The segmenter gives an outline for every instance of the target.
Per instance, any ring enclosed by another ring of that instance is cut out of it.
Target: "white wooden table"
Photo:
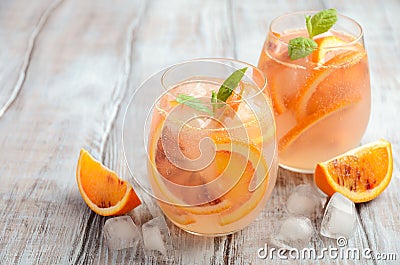
[[[395,162],[392,183],[380,197],[369,203],[356,205],[361,224],[354,238],[349,241],[349,246],[361,248],[370,247],[374,252],[397,253],[397,261],[347,260],[335,260],[299,261],[263,260],[257,257],[257,250],[265,244],[270,226],[269,220],[283,215],[285,198],[295,185],[312,182],[311,176],[280,170],[276,186],[271,200],[257,219],[250,226],[235,234],[217,238],[205,238],[193,236],[168,223],[176,252],[175,264],[264,264],[269,263],[298,264],[400,264],[400,179],[400,120],[399,116],[400,104],[400,4],[399,0],[268,1],[205,0],[201,1],[81,0],[2,0],[0,6],[0,264],[108,264],[165,263],[163,256],[144,258],[131,249],[119,251],[109,251],[103,239],[102,228],[107,218],[96,215],[83,202],[75,182],[75,168],[80,148],[84,147],[123,177],[128,175],[121,146],[122,117],[131,93],[146,77],[164,67],[177,62],[198,57],[230,57],[256,64],[271,19],[285,12],[333,7],[360,22],[365,32],[365,41],[369,56],[373,98],[371,119],[362,143],[384,138],[392,142]],[[152,201],[140,193],[146,205],[129,213],[138,225],[157,214],[158,210]],[[318,248],[335,244],[333,240],[323,239]],[[316,219],[317,227],[321,220]]]

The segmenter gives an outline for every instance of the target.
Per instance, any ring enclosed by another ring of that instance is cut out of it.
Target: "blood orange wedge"
[[[336,56],[332,59],[327,62],[324,66],[314,70],[306,82],[299,91],[298,96],[296,100],[296,116],[298,120],[302,119],[307,113],[307,107],[313,94],[316,92],[321,83],[333,73],[333,72],[338,70],[338,67],[343,67],[343,65],[351,65],[356,63],[362,59],[365,55],[365,52],[355,51],[346,51]],[[343,95],[344,97],[347,95]]]
[[[330,196],[337,192],[341,193],[356,203],[366,202],[375,198],[382,193],[389,183],[391,179],[393,167],[391,144],[385,140],[379,140],[354,149],[348,152],[324,162],[318,164],[315,169],[314,180],[317,186],[325,193]]]
[[[119,178],[116,173],[107,168],[93,158],[86,150],[81,149],[76,172],[76,178],[79,190],[84,200],[91,209],[96,213],[103,216],[112,216],[125,214],[142,203],[129,183]]]
[[[357,96],[359,97],[355,97],[347,99],[346,98],[341,101],[336,102],[332,102],[332,104],[328,107],[320,110],[312,114],[308,115],[299,122],[282,137],[279,140],[278,147],[279,151],[283,151],[287,148],[299,137],[310,128],[323,120],[328,117],[338,113],[352,106],[357,103],[361,100],[361,96]]]

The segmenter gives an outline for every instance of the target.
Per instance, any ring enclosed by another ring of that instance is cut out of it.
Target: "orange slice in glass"
[[[226,138],[214,139],[217,150],[220,154],[218,161],[218,171],[223,171],[228,176],[235,176],[241,171],[241,175],[237,183],[220,199],[230,202],[231,206],[227,209],[220,212],[220,225],[227,225],[239,220],[256,208],[264,196],[268,185],[268,166],[258,148],[251,144]],[[253,188],[252,184],[256,184]]]
[[[103,216],[112,216],[125,214],[142,203],[129,183],[119,178],[116,173],[107,168],[93,158],[86,150],[81,149],[76,172],[76,178],[79,190],[86,204],[96,213]]]
[[[227,187],[226,193],[212,202],[196,206],[179,206],[183,203],[179,195],[170,190],[163,180],[157,169],[155,154],[157,147],[156,143],[161,134],[159,127],[152,138],[150,146],[150,158],[152,162],[153,173],[152,177],[155,184],[169,202],[178,204],[175,206],[169,203],[167,208],[175,208],[170,217],[174,220],[173,215],[179,213],[180,216],[185,216],[190,218],[193,215],[202,215],[221,214],[220,221],[222,226],[237,221],[253,210],[258,204],[264,196],[268,183],[268,165],[255,145],[235,140],[230,139],[224,134],[219,133],[211,136],[216,148],[214,161],[199,174],[203,174],[207,183],[212,181],[220,177],[224,174],[225,178],[220,184]],[[254,190],[250,191],[252,181],[258,184]],[[184,219],[185,223],[189,223],[190,219]],[[234,179],[225,177],[232,175]],[[210,189],[208,193],[214,193]],[[165,203],[160,204],[165,209],[164,205]],[[239,177],[238,172],[242,172]]]
[[[347,42],[335,36],[328,36],[324,37],[321,37],[314,40],[318,44],[318,48],[311,54],[311,60],[316,63],[322,64],[331,59],[336,55],[344,51],[348,51],[350,49],[347,47]]]
[[[340,54],[330,60],[323,66],[316,70],[312,72],[311,76],[307,80],[303,87],[299,91],[298,96],[296,100],[296,116],[298,120],[304,118],[307,114],[307,107],[312,96],[317,90],[321,83],[340,67],[344,65],[351,65],[356,63],[362,59],[365,55],[365,52],[355,51],[348,51]]]
[[[271,99],[273,108],[276,115],[282,114],[286,109],[284,98],[278,87],[279,82],[278,78],[273,75],[268,78],[267,88],[266,91],[270,99]],[[270,73],[279,72],[279,70],[271,69],[273,68],[280,67],[284,70],[286,66],[281,66],[267,56],[266,48],[264,47],[261,53],[259,60],[258,67],[261,71],[265,73],[272,72]],[[289,58],[286,51],[276,56],[279,58],[284,58],[285,56]]]
[[[318,187],[329,196],[333,195],[335,192],[339,192],[356,203],[366,202],[378,197],[388,185],[391,179],[393,167],[393,163],[391,145],[387,140],[380,140],[375,142],[367,144],[324,162],[318,164],[315,169],[314,180]]]
[[[289,130],[283,137],[279,139],[278,148],[280,152],[284,151],[292,143],[305,132],[314,125],[328,117],[346,109],[352,106],[357,103],[361,100],[361,96],[358,95],[357,97],[344,99],[340,102],[334,102],[328,107],[320,110],[305,117],[298,122],[296,126]]]

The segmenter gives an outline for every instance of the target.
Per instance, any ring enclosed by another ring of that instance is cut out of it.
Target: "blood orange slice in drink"
[[[236,174],[240,173],[238,181],[221,199],[226,200],[231,203],[231,207],[221,212],[220,221],[220,225],[227,225],[239,220],[251,212],[260,202],[264,196],[268,185],[268,165],[257,147],[251,144],[226,138],[214,139],[217,150],[223,158],[220,157],[218,165],[219,171],[224,169],[224,173],[229,177],[237,178]]]
[[[314,71],[300,90],[295,103],[295,112],[298,123],[283,136],[279,141],[279,150],[283,151],[300,136],[315,124],[330,116],[343,110],[359,102],[362,98],[361,93],[355,89],[345,89],[337,85],[335,81],[333,86],[327,86],[327,91],[323,87],[328,78],[336,72],[346,67],[346,69],[353,69],[355,64],[359,62],[365,55],[364,51],[351,51],[341,53],[327,62],[324,66]]]
[[[354,50],[356,51],[359,49],[355,47],[357,46],[352,45],[347,42],[336,36],[324,36],[326,37],[321,37],[314,40],[318,44],[318,48],[311,55],[311,60],[316,63],[321,64],[323,64],[336,56],[341,53],[346,52],[350,50]]]
[[[380,140],[354,149],[348,152],[324,162],[319,163],[315,169],[314,178],[316,185],[324,192],[330,196],[337,192],[341,193],[356,203],[370,201],[382,193],[389,183],[391,179],[393,167],[393,163],[391,145],[387,140]]]
[[[311,75],[303,86],[299,91],[298,96],[296,100],[296,115],[297,119],[301,119],[307,115],[307,107],[313,94],[316,92],[322,82],[324,82],[327,78],[341,67],[343,67],[343,65],[350,66],[358,62],[365,56],[365,52],[353,51],[348,51],[340,54],[335,57],[327,62],[324,66],[313,71]],[[343,96],[346,97],[345,93]]]
[[[305,132],[314,125],[328,117],[346,109],[352,106],[357,103],[361,100],[361,96],[357,98],[345,99],[341,101],[337,102],[333,102],[330,106],[312,114],[307,116],[300,121],[281,138],[279,139],[278,146],[280,152],[284,151],[292,143]]]
[[[277,59],[269,57],[272,55],[268,55],[265,46],[261,53],[259,61],[258,66],[264,73],[279,73],[279,75],[277,74],[270,75],[268,78],[268,87],[267,91],[272,103],[273,108],[276,115],[279,115],[286,111],[285,98],[285,91],[279,86],[281,78],[286,74],[283,72],[287,71],[288,63],[290,68],[290,59],[288,55],[287,51],[279,53],[273,55]],[[282,64],[277,64],[275,60],[279,60]]]
[[[227,135],[218,133],[210,136],[215,145],[215,156],[213,162],[206,168],[194,174],[199,174],[205,182],[204,185],[219,179],[218,185],[210,186],[206,186],[204,193],[209,194],[222,193],[218,198],[204,204],[191,206],[183,206],[182,196],[188,195],[193,197],[204,196],[204,194],[189,193],[192,187],[196,189],[197,193],[200,191],[196,178],[190,179],[194,175],[183,176],[188,180],[180,182],[185,184],[187,189],[186,195],[169,188],[165,183],[164,178],[157,169],[156,153],[157,149],[156,139],[159,139],[161,134],[161,128],[154,132],[159,137],[154,137],[150,149],[150,158],[153,164],[153,173],[152,178],[163,196],[168,199],[170,205],[166,208],[173,208],[177,210],[171,210],[171,215],[177,214],[183,217],[187,217],[182,220],[182,224],[187,223],[191,223],[191,218],[195,219],[194,215],[204,215],[221,214],[220,222],[222,226],[236,221],[245,216],[255,208],[264,196],[268,183],[268,166],[265,160],[256,146],[250,143],[230,139]],[[177,218],[169,216],[174,220]]]

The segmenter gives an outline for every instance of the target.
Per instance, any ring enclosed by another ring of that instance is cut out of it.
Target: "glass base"
[[[205,237],[218,237],[230,235],[242,230],[243,229],[239,229],[232,231],[224,233],[212,233],[210,234],[197,232],[189,230],[183,227],[176,223],[172,220],[168,218],[174,225],[180,229],[181,229],[186,232],[193,235]]]
[[[287,170],[298,173],[311,174],[315,173],[314,172],[314,168],[312,169],[297,168],[285,165],[281,163],[279,163],[279,166]]]

